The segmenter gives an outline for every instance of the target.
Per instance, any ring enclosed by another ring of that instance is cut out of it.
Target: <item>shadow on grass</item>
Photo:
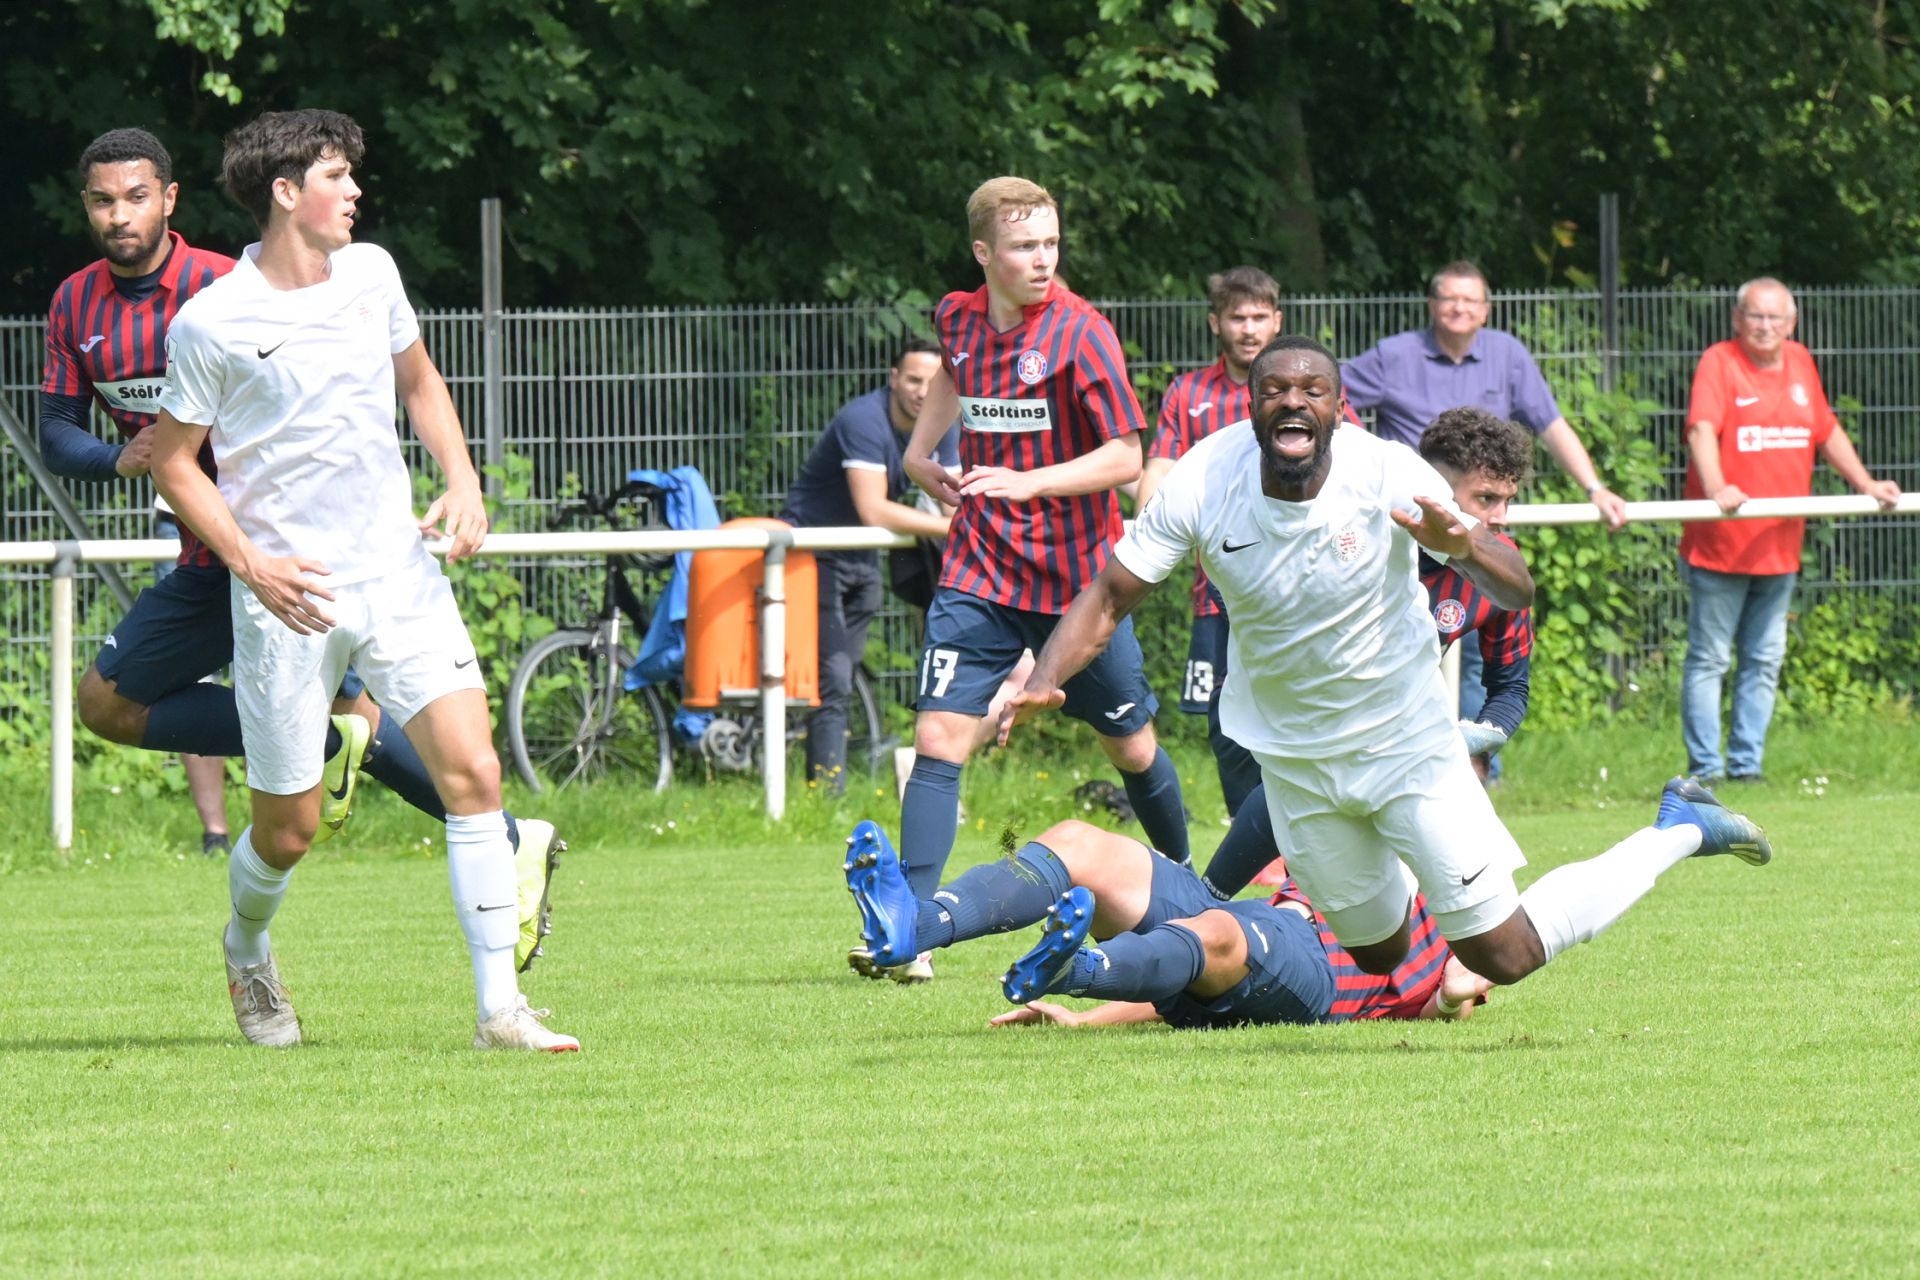
[[[240,1047],[234,1040],[220,1036],[179,1036],[112,1037],[60,1039],[52,1038],[0,1039],[0,1053],[62,1053],[122,1050]]]

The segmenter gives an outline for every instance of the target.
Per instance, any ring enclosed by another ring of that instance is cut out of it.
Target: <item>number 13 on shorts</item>
[[[957,669],[958,651],[946,649],[929,649],[923,656],[919,687],[920,696],[938,698],[944,697],[954,678]]]

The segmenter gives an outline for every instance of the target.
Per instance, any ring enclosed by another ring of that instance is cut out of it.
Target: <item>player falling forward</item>
[[[179,193],[166,148],[146,130],[125,127],[100,135],[82,152],[77,169],[90,230],[105,256],[62,282],[50,306],[39,421],[39,448],[51,472],[69,478],[109,482],[147,474],[156,411],[165,383],[167,333],[181,305],[233,267],[233,260],[189,245],[167,225]],[[229,571],[189,529],[181,529],[181,554],[174,572],[141,593],[80,680],[76,703],[83,724],[108,741],[208,758],[242,755],[241,727],[232,689],[206,680],[231,662],[233,641]],[[447,815],[417,753],[349,676],[328,728],[326,790],[316,842],[341,829],[348,816],[360,766],[439,822]],[[521,934],[515,961],[521,972],[531,966],[549,929],[549,885],[561,843],[551,823],[524,818],[514,825]],[[116,445],[100,440],[87,428],[90,403],[98,403],[127,439]],[[203,449],[200,463],[212,476],[213,453]]]
[[[1046,921],[1043,940],[1010,968],[1002,986],[1010,1000],[1024,1005],[1055,991],[1113,1001],[1085,1014],[1048,1004],[994,1019],[996,1025],[1043,1019],[1070,1025],[1163,1020],[1180,1028],[1426,1017],[1465,1018],[1491,986],[1451,957],[1417,895],[1413,904],[1414,943],[1405,961],[1385,977],[1364,974],[1316,922],[1311,907],[1289,881],[1274,898],[1220,903],[1188,865],[1173,862],[1137,841],[1075,820],[1056,824],[1009,858],[971,868],[929,898],[914,898],[884,831],[863,821],[848,840],[847,881],[875,954],[891,958]],[[1082,945],[1089,936],[1108,940],[1098,949]]]
[[[229,863],[233,910],[223,941],[236,1018],[250,1042],[298,1044],[301,1031],[272,952],[267,929],[320,822],[323,746],[332,692],[350,663],[421,754],[446,809],[447,855],[455,908],[469,948],[478,1001],[475,1048],[576,1051],[578,1041],[547,1029],[518,990],[515,967],[516,876],[477,658],[444,574],[423,546],[422,536],[442,529],[456,559],[478,548],[489,522],[450,395],[420,340],[418,324],[390,257],[376,246],[351,243],[359,189],[351,174],[364,149],[360,128],[336,111],[303,110],[263,115],[227,137],[222,183],[263,229],[229,274],[190,299],[175,318],[151,465],[157,487],[239,580],[232,594],[235,681],[254,814]],[[396,391],[412,427],[447,476],[448,488],[417,522],[394,427]],[[210,439],[218,468],[218,489],[196,460]]]
[[[1231,668],[1222,702],[1224,728],[1259,759],[1274,827],[1289,869],[1357,963],[1371,973],[1389,972],[1408,952],[1410,898],[1398,863],[1411,867],[1447,942],[1468,968],[1504,985],[1517,982],[1567,948],[1596,936],[1650,889],[1659,875],[1689,856],[1730,853],[1758,866],[1772,857],[1764,832],[1686,779],[1668,784],[1658,821],[1590,860],[1557,867],[1520,894],[1512,873],[1526,861],[1473,775],[1440,675],[1437,640],[1418,575],[1418,552],[1458,567],[1498,607],[1530,605],[1533,582],[1517,550],[1450,504],[1445,478],[1410,450],[1355,431],[1337,431],[1341,388],[1338,362],[1322,345],[1301,337],[1282,337],[1265,349],[1253,364],[1253,423],[1211,436],[1183,457],[1091,586],[1074,602],[1038,657],[1034,674],[1003,716],[1003,727],[1063,700],[1060,684],[1104,649],[1109,635],[1155,585],[1196,553],[1231,615]]]

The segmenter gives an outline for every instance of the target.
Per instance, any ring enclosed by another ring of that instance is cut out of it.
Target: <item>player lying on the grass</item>
[[[152,133],[125,127],[99,136],[82,152],[77,166],[83,207],[103,257],[62,282],[49,308],[38,434],[40,454],[53,473],[69,478],[108,482],[147,474],[159,399],[165,386],[167,331],[182,305],[233,268],[233,259],[189,245],[167,225],[178,196],[168,151]],[[228,569],[190,529],[183,527],[177,568],[138,597],[79,681],[76,703],[82,724],[106,740],[151,750],[217,758],[243,755],[240,720],[232,688],[206,681],[232,661],[233,636]],[[419,755],[348,672],[326,733],[325,796],[316,843],[340,829],[349,815],[356,772],[361,767],[439,822],[447,813]],[[548,891],[556,855],[565,848],[548,822],[527,818],[514,825],[521,934],[515,962],[522,972],[533,963],[548,928]],[[98,404],[126,439],[117,445],[102,441],[87,428],[93,404]],[[198,461],[209,477],[214,476],[213,452],[205,448]]]
[[[423,536],[444,530],[454,560],[478,549],[489,521],[452,398],[421,341],[419,325],[391,257],[375,245],[352,243],[360,189],[351,174],[364,149],[360,127],[337,111],[303,110],[262,115],[226,138],[222,182],[262,229],[232,271],[190,299],[175,318],[150,467],[160,492],[233,573],[234,672],[254,821],[235,846],[229,869],[233,911],[223,937],[230,996],[241,1031],[255,1044],[297,1045],[302,1031],[278,972],[267,929],[320,823],[325,731],[335,689],[351,663],[417,748],[446,807],[447,860],[454,904],[470,955],[477,1002],[476,1048],[577,1051],[578,1041],[547,1029],[517,987],[515,872],[484,688],[474,648],[444,573],[423,545]],[[446,475],[446,491],[417,519],[395,428],[396,399],[406,407],[408,424]],[[208,441],[216,456],[218,488],[197,460]]]
[[[906,954],[1047,921],[1042,943],[1011,967],[1003,984],[1009,999],[1024,1004],[1053,990],[1116,1001],[1087,1015],[1046,1007],[1039,1012],[1059,1022],[1131,1022],[1160,1018],[1177,1028],[1430,1017],[1464,1018],[1491,986],[1452,959],[1418,896],[1414,900],[1415,941],[1406,960],[1388,976],[1367,975],[1319,925],[1309,904],[1290,881],[1272,898],[1221,904],[1212,897],[1190,865],[1174,862],[1135,840],[1076,820],[1057,824],[1009,858],[972,868],[929,899],[915,899],[886,833],[871,821],[859,823],[848,843],[847,879],[871,947],[883,955]],[[1098,950],[1080,946],[1088,936],[1107,940]],[[995,1022],[1031,1020],[1014,1015]]]
[[[1284,337],[1267,346],[1252,366],[1253,422],[1204,439],[1181,459],[1109,560],[1048,637],[1026,688],[1003,714],[1003,727],[1063,701],[1062,683],[1105,649],[1109,637],[1152,588],[1196,554],[1229,608],[1231,669],[1222,698],[1224,729],[1259,759],[1274,827],[1291,872],[1361,968],[1388,973],[1406,956],[1411,928],[1401,862],[1412,869],[1448,944],[1472,971],[1510,985],[1618,920],[1670,867],[1695,854],[1732,853],[1757,866],[1772,858],[1760,827],[1721,806],[1699,784],[1675,779],[1663,796],[1660,820],[1593,858],[1557,867],[1519,893],[1513,874],[1526,861],[1474,776],[1441,675],[1435,630],[1418,576],[1418,552],[1457,567],[1501,609],[1530,605],[1533,582],[1519,551],[1454,506],[1444,477],[1410,449],[1338,426],[1341,387],[1338,361],[1310,338]]]

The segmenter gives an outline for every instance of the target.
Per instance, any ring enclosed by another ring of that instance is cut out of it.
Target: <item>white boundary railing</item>
[[[785,557],[788,550],[880,549],[911,545],[911,538],[872,528],[755,529],[489,535],[478,555],[660,554],[717,549],[766,551],[763,607],[759,618],[766,813],[775,820],[783,819],[786,800]],[[179,546],[168,539],[0,542],[0,564],[49,565],[52,578],[50,687],[66,694],[55,697],[51,711],[51,837],[57,850],[71,848],[73,804],[74,575],[81,564],[150,562],[172,559]],[[1723,515],[1711,500],[1630,502],[1626,512],[1633,523],[1773,518],[1843,518],[1890,514],[1920,514],[1920,494],[1907,494],[1887,513],[1872,499],[1856,496],[1750,500],[1733,516]],[[1598,524],[1602,518],[1594,505],[1581,503],[1513,506],[1508,513],[1511,526]],[[435,541],[428,549],[444,556],[447,544]]]

